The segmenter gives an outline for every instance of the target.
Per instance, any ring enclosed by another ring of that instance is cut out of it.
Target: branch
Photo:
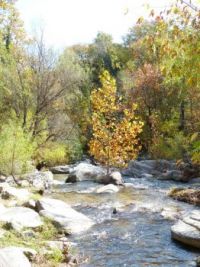
[[[199,7],[194,6],[191,2],[190,0],[189,4],[186,0],[181,0],[181,2],[185,4],[193,10],[197,12],[200,11],[198,8]]]

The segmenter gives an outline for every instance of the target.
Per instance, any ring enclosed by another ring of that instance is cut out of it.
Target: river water
[[[183,184],[170,181],[160,181],[153,179],[140,179],[126,178],[127,187],[121,189],[119,193],[109,194],[96,194],[91,192],[99,185],[92,182],[82,182],[74,184],[65,184],[56,186],[54,196],[61,199],[70,204],[77,210],[94,220],[97,223],[88,231],[70,238],[71,241],[75,243],[75,250],[86,260],[80,265],[86,267],[123,267],[121,266],[146,267],[160,266],[167,267],[183,267],[196,266],[195,260],[200,254],[197,250],[182,246],[171,239],[170,228],[179,216],[185,215],[195,209],[200,211],[200,209],[191,205],[170,199],[167,195],[167,191],[174,186],[183,187]],[[60,180],[64,179],[64,175],[57,176]],[[113,208],[116,208],[117,213],[113,214]]]

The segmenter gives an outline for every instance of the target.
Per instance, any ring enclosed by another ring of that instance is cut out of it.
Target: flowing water
[[[184,185],[169,181],[160,181],[153,179],[139,179],[127,178],[125,183],[128,183],[126,188],[122,188],[119,193],[113,194],[98,194],[92,193],[98,185],[91,182],[83,182],[75,184],[65,184],[56,186],[54,196],[61,199],[70,204],[77,210],[94,220],[97,223],[88,231],[70,238],[76,245],[76,250],[87,259],[81,266],[88,267],[115,267],[128,266],[141,267],[146,266],[150,267],[157,266],[169,267],[173,266],[182,267],[196,266],[195,261],[196,257],[200,254],[197,250],[191,249],[171,240],[170,226],[175,222],[171,217],[178,219],[178,216],[183,216],[195,209],[200,209],[191,205],[170,199],[166,194],[169,189],[174,186],[182,187]],[[116,208],[117,213],[113,214],[113,208]],[[60,174],[59,179],[64,178]]]

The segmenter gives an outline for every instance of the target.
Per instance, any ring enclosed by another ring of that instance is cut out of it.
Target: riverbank
[[[1,200],[0,219],[2,226],[2,235],[0,240],[1,248],[5,249],[0,251],[0,263],[4,254],[8,255],[5,260],[9,261],[9,255],[14,253],[17,259],[25,257],[29,264],[23,266],[62,266],[62,264],[85,266],[139,266],[156,264],[158,266],[194,266],[198,252],[195,248],[184,247],[171,240],[171,228],[177,221],[187,217],[193,212],[200,213],[200,208],[169,198],[168,193],[172,187],[183,188],[194,187],[194,185],[171,180],[161,180],[151,174],[147,175],[147,169],[141,169],[146,175],[140,178],[123,176],[123,185],[118,186],[113,184],[106,185],[98,183],[91,175],[93,170],[97,170],[95,166],[90,166],[90,175],[88,171],[88,166],[84,169],[82,164],[81,168],[76,167],[74,173],[74,166],[70,166],[74,174],[79,174],[80,181],[72,183],[66,183],[70,174],[65,165],[65,173],[52,175],[52,172],[41,172],[23,177],[21,188],[15,187],[10,178],[0,184],[1,192]],[[10,218],[5,220],[5,214],[9,214]],[[4,250],[11,246],[9,253]],[[81,173],[80,168],[86,171]]]

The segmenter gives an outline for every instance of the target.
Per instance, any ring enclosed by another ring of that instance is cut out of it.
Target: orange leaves
[[[136,107],[135,103],[130,109],[123,109],[122,103],[120,98],[117,98],[116,91],[116,82],[110,75],[106,70],[100,77],[102,85],[102,88],[93,91],[91,98],[93,110],[92,120],[93,134],[93,138],[90,142],[90,154],[94,156],[97,160],[104,164],[108,166],[125,166],[128,161],[132,159],[136,158],[138,153],[141,148],[139,142],[138,135],[142,132],[143,123],[139,121],[135,114]]]

